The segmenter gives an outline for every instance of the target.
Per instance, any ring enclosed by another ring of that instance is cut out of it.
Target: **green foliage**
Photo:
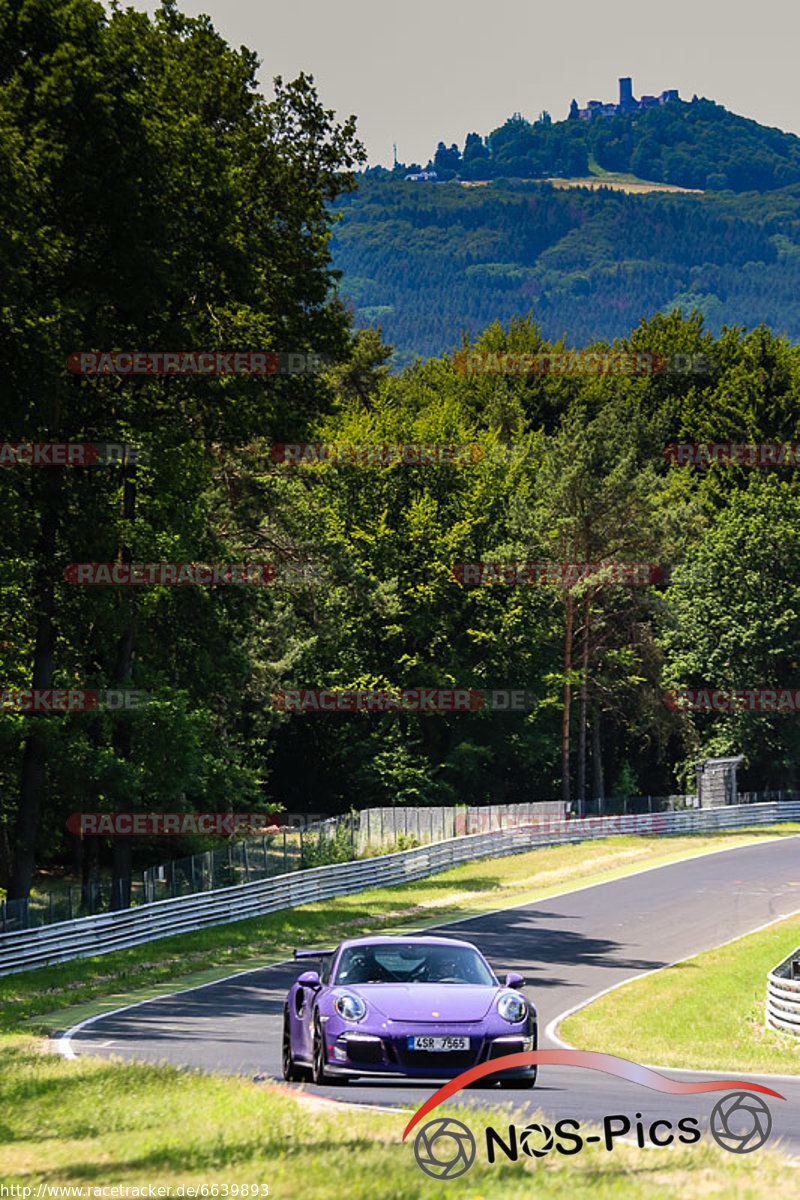
[[[695,547],[693,562],[703,570],[694,572],[670,590],[663,639],[666,655],[665,682],[675,688],[796,688],[800,656],[800,498],[793,480],[757,475],[745,479],[725,497],[717,497],[718,510]],[[749,763],[758,763],[764,788],[776,788],[795,771],[800,753],[800,738],[792,712],[734,710],[730,712],[695,713],[686,723],[691,732],[685,775],[699,757],[745,753]]]
[[[350,828],[341,821],[335,826],[332,836],[327,836],[323,830],[305,833],[300,858],[300,868],[303,869],[336,863],[351,861],[357,857],[353,835]]]
[[[442,178],[481,179],[510,178],[583,177],[591,169],[613,172],[631,172],[640,178],[692,188],[741,191],[774,189],[800,182],[800,137],[728,112],[724,107],[706,99],[696,99],[691,102],[673,101],[638,112],[587,121],[570,119],[552,123],[548,117],[533,124],[517,113],[488,135],[484,148],[477,134],[467,134],[462,160],[455,145],[448,151],[441,141],[431,164]]]
[[[619,773],[612,789],[612,796],[616,799],[626,802],[634,796],[638,794],[638,786],[635,774],[629,762],[625,761],[622,765]]]
[[[276,380],[268,393],[255,377],[78,377],[64,368],[68,355],[84,348],[308,349],[342,358],[348,344],[347,318],[330,296],[329,204],[353,183],[346,169],[364,159],[351,119],[338,127],[304,75],[288,85],[277,79],[275,99],[268,103],[257,92],[255,54],[227,46],[206,17],[188,18],[166,2],[154,16],[82,0],[34,0],[23,6],[0,1],[0,428],[11,441],[141,442],[151,450],[150,463],[123,479],[118,468],[83,470],[16,467],[0,472],[0,499],[11,516],[0,534],[0,554],[14,565],[2,581],[2,686],[30,686],[31,674],[56,686],[102,687],[124,682],[152,693],[152,704],[130,719],[74,714],[3,719],[2,807],[0,811],[0,878],[7,878],[13,853],[28,861],[34,838],[47,855],[65,849],[64,818],[74,808],[261,806],[266,769],[263,733],[254,728],[250,637],[255,626],[278,638],[280,606],[243,588],[80,589],[64,584],[63,567],[77,561],[236,562],[249,538],[225,526],[230,509],[226,449],[264,433],[295,409],[312,414],[328,406],[330,394],[317,378]],[[20,770],[39,782],[20,791]]]

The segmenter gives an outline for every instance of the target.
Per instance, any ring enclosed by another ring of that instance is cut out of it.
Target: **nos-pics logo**
[[[638,1064],[609,1055],[583,1051],[529,1051],[507,1056],[500,1067],[496,1059],[469,1069],[438,1090],[416,1113],[406,1128],[403,1139],[436,1106],[476,1079],[500,1070],[548,1062],[600,1070],[662,1092],[687,1095],[713,1091],[726,1091],[711,1111],[709,1131],[718,1145],[732,1153],[750,1153],[764,1145],[772,1132],[772,1116],[760,1092],[784,1099],[780,1094],[764,1086],[738,1081],[722,1080],[699,1083],[679,1083]],[[521,1157],[541,1158],[551,1153],[574,1155],[591,1143],[600,1143],[610,1152],[618,1139],[635,1137],[638,1147],[696,1143],[701,1139],[700,1118],[689,1116],[674,1120],[663,1118],[645,1122],[638,1111],[633,1119],[621,1113],[602,1117],[602,1133],[581,1133],[581,1122],[573,1118],[560,1118],[551,1126],[535,1122],[521,1128],[511,1123],[503,1133],[490,1126],[485,1129],[486,1161],[519,1161]],[[414,1141],[414,1154],[419,1167],[432,1178],[447,1180],[463,1175],[473,1165],[477,1152],[477,1140],[466,1124],[451,1118],[434,1118],[419,1128]]]

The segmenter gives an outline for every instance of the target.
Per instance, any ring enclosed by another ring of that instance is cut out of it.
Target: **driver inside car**
[[[442,982],[448,980],[460,982],[468,982],[465,978],[459,964],[454,957],[446,952],[436,956],[429,956],[427,978],[431,982]]]
[[[384,981],[387,977],[386,973],[373,954],[362,953],[352,956],[345,971],[339,970],[339,980],[352,984]]]

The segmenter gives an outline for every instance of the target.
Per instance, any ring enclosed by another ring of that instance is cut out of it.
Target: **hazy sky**
[[[619,76],[632,75],[635,97],[677,86],[683,99],[702,95],[761,123],[800,134],[800,0],[602,0],[403,0],[392,4],[380,0],[179,0],[179,6],[189,14],[209,13],[218,31],[234,46],[246,45],[260,56],[263,92],[272,97],[272,77],[294,78],[301,69],[314,76],[322,102],[342,119],[353,112],[371,164],[391,165],[394,141],[400,161],[425,163],[441,140],[462,146],[467,132],[489,133],[516,110],[532,120],[545,108],[555,120],[565,118],[573,95],[583,107],[588,99],[617,100]],[[133,7],[156,11],[156,0],[134,0]]]

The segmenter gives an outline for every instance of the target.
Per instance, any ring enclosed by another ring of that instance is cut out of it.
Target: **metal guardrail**
[[[788,1033],[800,1039],[800,947],[780,963],[767,974],[766,1013],[766,1025],[779,1031]],[[797,974],[793,979],[793,966],[795,962]]]
[[[520,826],[546,818],[565,815],[562,801],[539,800],[531,802],[474,806],[400,806],[355,810],[341,815],[285,825],[273,833],[239,841],[227,840],[220,846],[180,858],[169,859],[125,879],[91,878],[82,885],[43,892],[38,889],[26,898],[0,902],[0,934],[32,929],[106,912],[252,882],[329,863],[451,839],[455,837]],[[674,794],[666,796],[651,795],[575,801],[570,816],[579,817],[657,813],[699,806],[695,795]],[[738,804],[800,799],[800,792],[739,793]]]
[[[138,907],[0,935],[0,976],[64,961],[103,954],[162,938],[343,895],[420,879],[468,861],[524,852],[536,847],[627,834],[683,834],[800,819],[800,801],[712,809],[567,820],[552,817],[533,824],[486,833],[467,835],[378,857],[316,867],[250,883],[145,904]]]

